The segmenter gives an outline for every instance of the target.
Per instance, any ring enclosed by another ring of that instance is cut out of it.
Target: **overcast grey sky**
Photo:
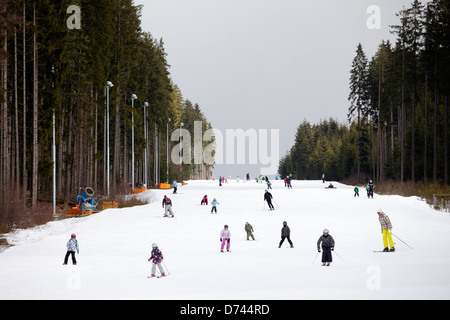
[[[282,157],[293,145],[297,127],[305,119],[313,124],[332,117],[343,123],[347,120],[350,68],[359,41],[370,59],[383,39],[394,41],[395,37],[391,35],[389,25],[400,24],[396,15],[404,6],[409,8],[411,1],[395,0],[236,0],[136,0],[134,4],[143,4],[142,19],[143,30],[164,41],[172,80],[179,86],[184,98],[198,104],[213,127],[220,130],[231,129],[279,129],[280,141],[279,153]],[[216,165],[214,176],[244,176],[248,171],[253,177],[259,174],[259,165]],[[373,5],[379,6],[379,13],[366,10]],[[378,29],[374,18],[378,17],[380,23]],[[371,29],[367,26],[368,20],[376,29]]]

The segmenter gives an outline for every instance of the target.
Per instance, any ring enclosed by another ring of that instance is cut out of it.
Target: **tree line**
[[[199,106],[183,98],[181,91],[171,79],[163,39],[157,39],[141,29],[141,7],[128,0],[70,0],[57,1],[43,0],[0,0],[0,195],[1,220],[19,209],[35,208],[41,199],[51,199],[53,172],[53,125],[55,129],[56,193],[59,200],[72,201],[80,188],[91,187],[99,194],[106,195],[107,150],[110,150],[110,196],[131,191],[132,149],[134,140],[135,167],[134,172],[136,187],[147,181],[151,186],[167,180],[187,178],[199,169],[184,165],[183,170],[169,161],[169,177],[167,173],[166,135],[179,127],[180,122],[187,124],[199,120],[209,125]],[[80,9],[80,28],[68,28],[69,9],[73,4]],[[176,144],[169,138],[169,146]],[[207,172],[211,168],[202,168],[202,172]],[[143,158],[147,148],[147,159]],[[191,109],[198,112],[193,116]]]
[[[368,59],[361,44],[358,44],[350,72],[348,123],[340,125],[331,119],[314,126],[304,121],[298,128],[294,145],[287,155],[281,159],[279,173],[284,174],[291,170],[299,178],[319,178],[323,171],[330,177],[340,179],[356,176],[361,180],[368,177],[379,182],[388,179],[399,181],[419,181],[448,184],[449,134],[448,98],[450,93],[450,0],[435,0],[422,4],[419,0],[414,0],[408,8],[404,8],[396,14],[399,20],[398,25],[390,26],[392,34],[396,35],[395,43],[383,40],[374,56]],[[324,129],[331,124],[334,128],[331,133]]]

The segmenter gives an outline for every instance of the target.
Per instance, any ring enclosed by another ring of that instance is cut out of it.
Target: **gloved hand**
[[[334,251],[334,247],[331,247],[331,251]]]
[[[319,254],[321,251],[319,247],[318,250]]]
[[[222,238],[220,238],[220,242],[222,242]]]

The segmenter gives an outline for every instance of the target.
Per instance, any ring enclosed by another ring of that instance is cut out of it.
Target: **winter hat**
[[[158,247],[157,243],[153,243],[152,246],[153,247]]]
[[[377,213],[383,213],[383,210],[381,208],[377,210]]]

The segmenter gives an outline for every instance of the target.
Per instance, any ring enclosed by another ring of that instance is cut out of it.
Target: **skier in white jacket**
[[[77,263],[75,256],[75,250],[79,255],[79,247],[77,239],[75,234],[73,234],[72,233],[71,238],[67,243],[67,252],[65,256],[64,263],[62,264],[67,265],[68,259],[71,254],[72,256],[72,261],[73,265],[76,265]]]

